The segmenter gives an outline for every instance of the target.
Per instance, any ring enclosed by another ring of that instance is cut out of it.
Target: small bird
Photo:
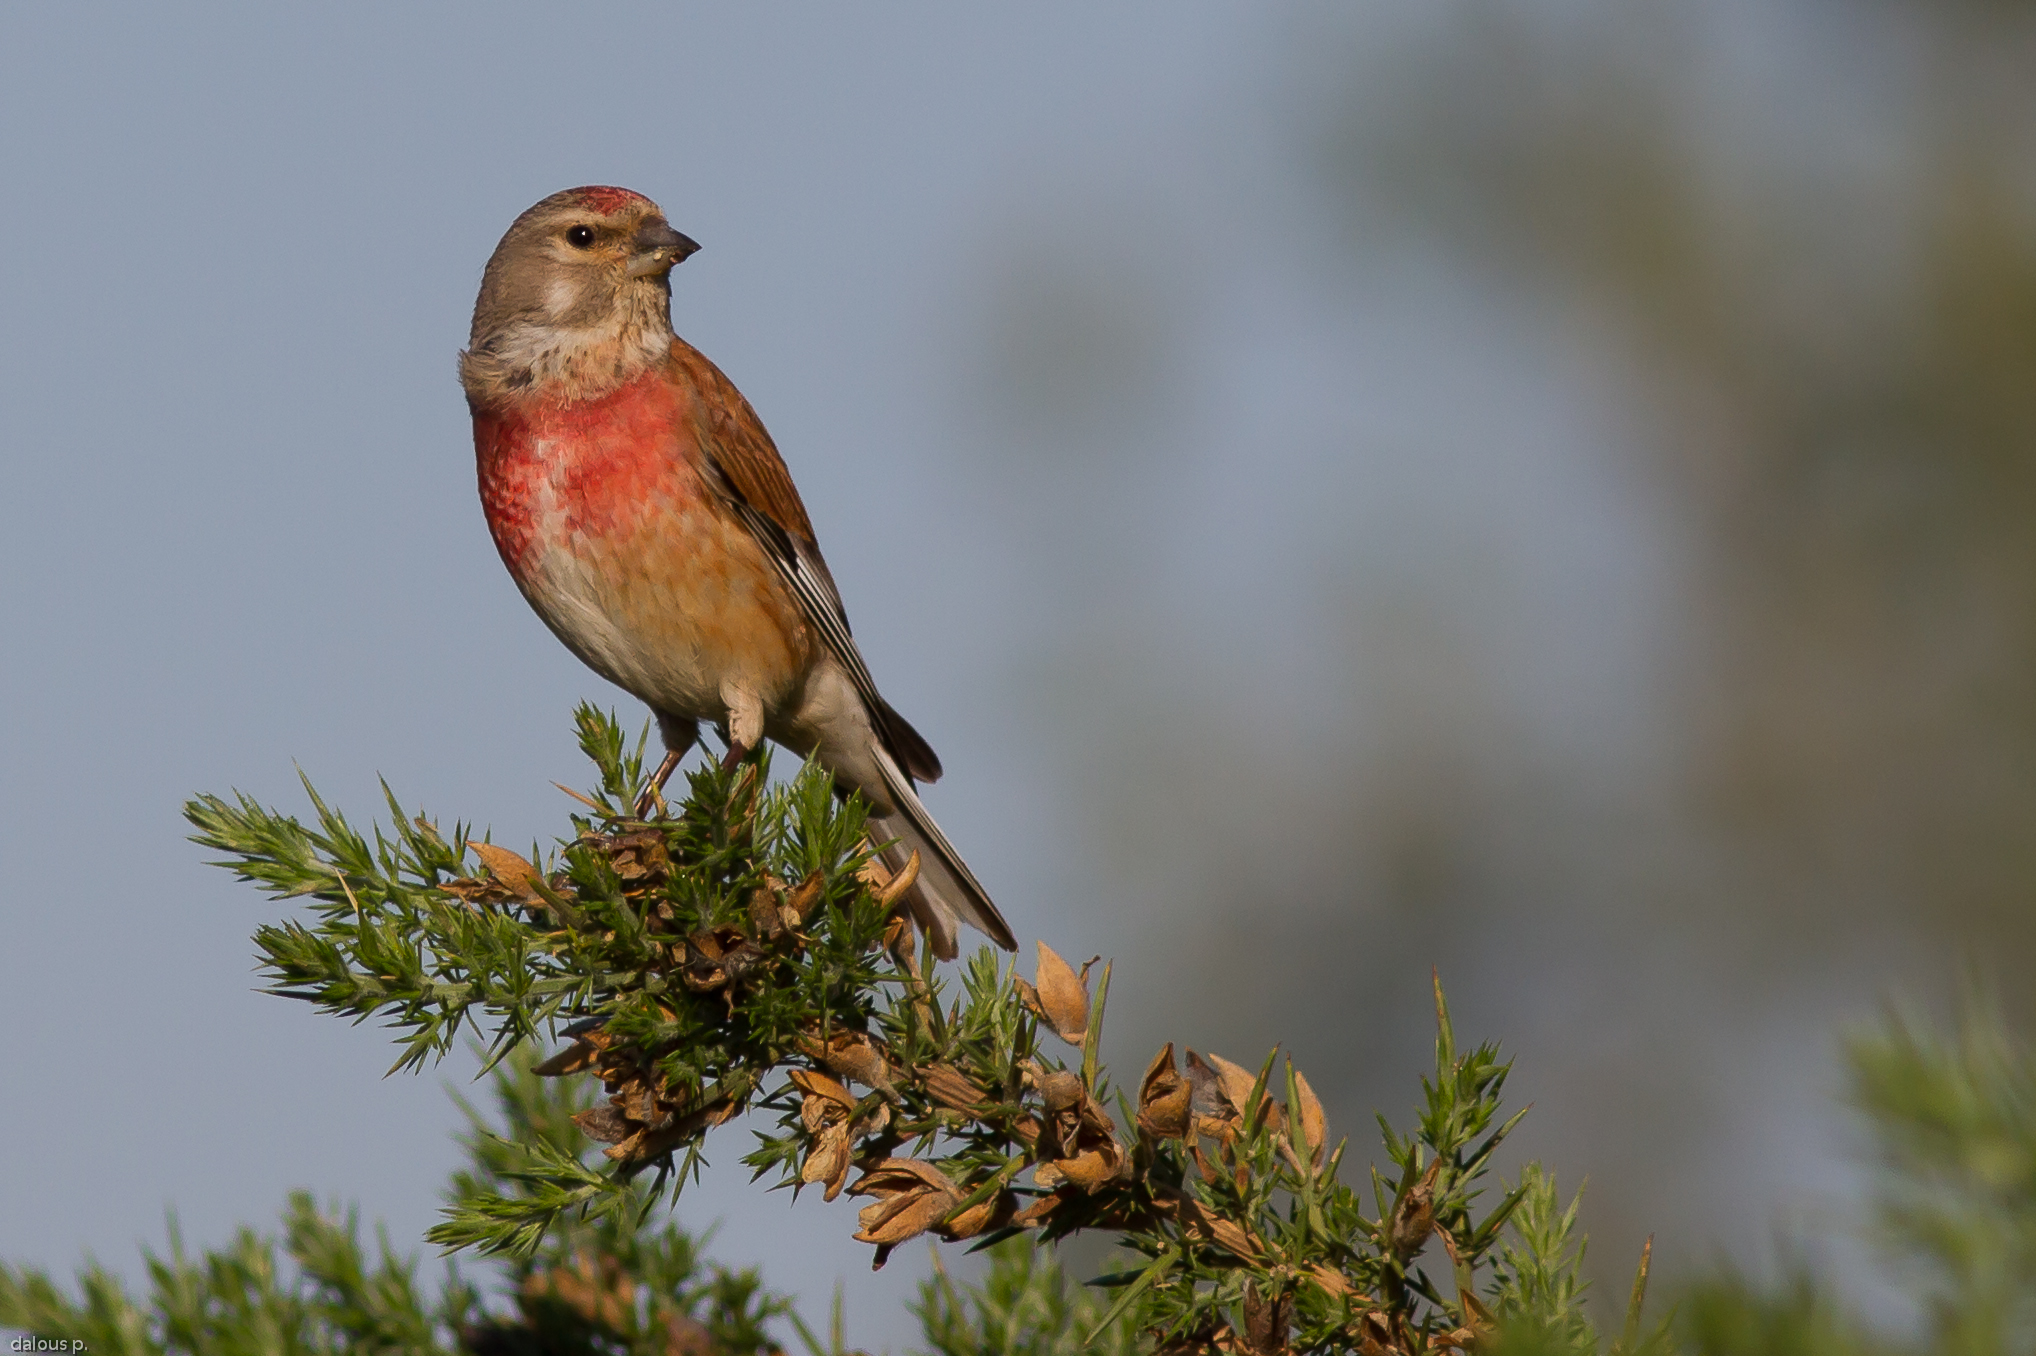
[[[942,765],[924,739],[881,697],[852,637],[843,605],[789,471],[753,408],[721,371],[672,331],[669,272],[700,247],[670,226],[655,202],[626,189],[593,185],[552,194],[515,219],[486,266],[459,372],[472,415],[480,492],[491,534],[516,584],[541,619],[582,662],[650,705],[667,751],[652,784],[661,788],[708,720],[722,733],[731,767],[765,736],[828,769],[842,795],[859,791],[871,807],[871,836],[894,871],[918,852],[922,868],[903,899],[942,959],[956,956],[958,920],[1015,950],[1013,934],[977,879],[921,803],[915,784],[939,779]]]

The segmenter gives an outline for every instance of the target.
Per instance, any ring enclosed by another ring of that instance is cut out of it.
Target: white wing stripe
[[[737,497],[734,504],[753,534],[770,549],[772,561],[826,644],[843,665],[874,720],[883,709],[876,685],[853,639],[839,596],[824,574],[812,568],[799,544],[765,515]]]

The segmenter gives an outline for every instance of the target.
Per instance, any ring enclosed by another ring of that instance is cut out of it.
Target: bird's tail
[[[869,828],[872,841],[895,840],[879,854],[889,869],[901,869],[916,849],[921,861],[918,879],[903,898],[939,958],[952,960],[958,953],[957,924],[966,921],[1008,951],[1017,949],[1014,936],[987,893],[919,799],[911,781],[881,746],[874,751],[896,813],[871,817]]]

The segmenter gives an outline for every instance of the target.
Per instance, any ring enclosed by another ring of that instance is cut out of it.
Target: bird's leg
[[[762,737],[764,719],[761,699],[752,691],[731,682],[724,682],[720,692],[729,712],[723,730],[729,745],[720,765],[724,771],[732,769],[755,747]]]
[[[637,801],[634,809],[637,819],[646,819],[658,803],[662,791],[685,754],[698,739],[698,727],[696,721],[659,712],[656,717],[662,741],[666,750],[662,759]]]
[[[683,750],[667,748],[660,763],[636,801],[634,808],[635,818],[646,821],[660,804],[662,790],[676,769],[683,755]]]

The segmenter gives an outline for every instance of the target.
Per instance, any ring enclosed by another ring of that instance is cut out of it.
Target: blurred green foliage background
[[[1968,963],[1995,977],[2012,1021],[2028,1022],[2036,924],[2036,88],[2036,8],[2021,4],[1580,4],[1420,5],[1391,15],[1287,11],[1285,46],[1255,155],[1223,159],[1200,192],[1254,198],[1261,230],[1200,239],[1193,196],[1119,179],[1009,285],[986,382],[986,472],[1006,501],[1013,556],[1046,525],[1057,549],[1030,564],[1073,598],[1036,668],[1035,710],[1083,770],[1073,824],[1102,875],[1069,874],[1068,892],[1097,902],[1123,977],[1125,1019],[1147,1043],[1182,1030],[1250,1056],[1284,1037],[1309,1069],[1336,1067],[1343,1125],[1388,1100],[1428,961],[1520,1055],[1545,1154],[1591,1183],[1586,1208],[1610,1286],[1651,1231],[1668,1275],[1850,1217],[1855,1133],[1821,1102],[1837,1089],[1832,1031],[1892,991],[1942,998]],[[1906,1318],[1870,1255],[1830,1241],[1838,1271],[1880,1317]],[[1305,293],[1318,328],[1268,339],[1251,321]],[[1316,406],[1339,385],[1351,411],[1339,425]]]

